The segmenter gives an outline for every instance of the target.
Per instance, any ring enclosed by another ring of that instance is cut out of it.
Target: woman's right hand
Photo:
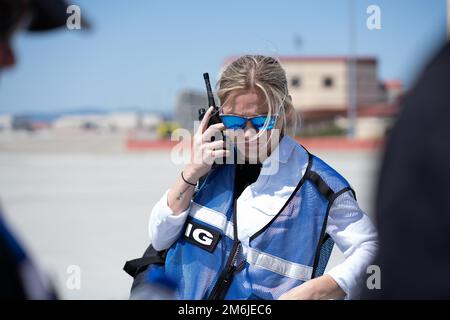
[[[225,157],[228,156],[230,151],[225,149],[225,142],[222,138],[218,139],[216,138],[223,135],[218,133],[223,131],[225,127],[223,123],[214,124],[208,127],[208,123],[214,108],[210,107],[205,114],[193,138],[190,161],[186,166],[183,172],[185,179],[195,184],[200,178],[210,171],[212,165],[217,158]],[[211,142],[212,137],[217,139]]]
[[[169,191],[167,198],[167,204],[173,212],[174,215],[178,215],[183,212],[188,208],[194,192],[197,181],[210,170],[215,159],[229,155],[229,150],[224,150],[225,143],[222,139],[211,142],[211,137],[216,136],[221,136],[220,132],[224,130],[224,126],[221,122],[208,127],[208,123],[214,108],[210,107],[201,122],[197,131],[194,136],[191,151],[191,159],[182,172],[181,175]]]

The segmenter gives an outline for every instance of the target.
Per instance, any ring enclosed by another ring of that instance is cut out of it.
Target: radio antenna
[[[218,107],[216,107],[214,98],[210,83],[209,75],[208,73],[204,73],[203,75],[205,82],[207,92],[208,100],[208,106],[213,106],[215,110]]]

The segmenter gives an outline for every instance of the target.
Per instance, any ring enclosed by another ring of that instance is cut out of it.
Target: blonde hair
[[[224,69],[217,84],[217,95],[222,105],[224,105],[232,92],[239,90],[253,89],[257,88],[263,92],[269,107],[269,116],[277,113],[281,124],[281,134],[295,135],[298,117],[293,107],[291,99],[288,93],[288,85],[285,71],[278,60],[270,56],[256,55],[244,55],[233,61],[228,65]],[[268,126],[269,118],[264,125],[263,130]]]

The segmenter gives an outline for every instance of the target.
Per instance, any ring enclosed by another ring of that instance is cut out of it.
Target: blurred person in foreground
[[[450,299],[450,192],[450,43],[447,43],[427,66],[414,87],[405,99],[402,110],[392,131],[386,148],[379,182],[377,202],[377,221],[379,233],[380,247],[375,263],[380,267],[380,288],[365,292],[364,297],[374,299]]]
[[[66,11],[68,6],[64,1],[56,0],[0,0],[0,77],[3,70],[14,66],[16,59],[11,43],[12,38],[15,32],[22,28],[35,32],[41,32],[55,29],[66,25],[67,16]],[[55,299],[56,295],[45,278],[41,276],[25,250],[7,226],[0,206],[0,299]]]

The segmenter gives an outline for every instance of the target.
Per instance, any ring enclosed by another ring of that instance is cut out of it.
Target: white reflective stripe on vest
[[[215,227],[221,230],[227,236],[232,239],[234,239],[233,234],[233,223],[228,221],[227,220],[226,216],[222,213],[200,205],[192,201],[191,208],[189,214],[192,217],[198,220]]]
[[[247,254],[247,262],[254,265],[265,269],[284,276],[303,281],[307,281],[311,279],[312,275],[312,267],[299,264],[282,259],[266,253],[263,253],[253,248],[245,246],[245,250]],[[222,213],[200,205],[194,202],[192,202],[189,214],[193,218],[222,230],[226,236],[233,239],[233,223],[228,221],[225,215]]]
[[[264,253],[252,248],[248,248],[247,258],[247,262],[254,265],[284,276],[303,281],[307,281],[311,279],[312,275],[312,267],[299,264],[285,260],[281,258],[270,255],[271,254]]]

